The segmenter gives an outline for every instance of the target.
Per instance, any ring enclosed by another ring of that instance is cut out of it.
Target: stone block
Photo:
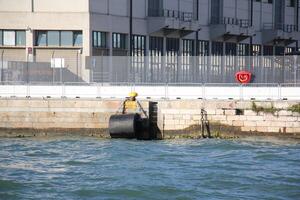
[[[256,127],[256,131],[264,133],[267,133],[268,131],[268,127]]]
[[[251,109],[252,105],[252,102],[250,101],[237,101],[236,104],[236,108],[238,109],[242,109],[246,110]]]
[[[288,116],[281,116],[277,118],[277,121],[292,122],[300,121],[300,118],[296,117]]]
[[[292,115],[294,117],[300,117],[300,113],[296,112],[293,112]]]
[[[242,115],[236,115],[234,116],[227,116],[227,120],[230,121],[246,120],[247,120],[247,117]]]
[[[280,109],[286,109],[290,106],[289,102],[285,101],[275,101],[277,102],[273,102],[274,107]]]
[[[201,120],[201,115],[193,115],[192,118],[194,120]]]
[[[248,120],[244,121],[244,126],[247,127],[256,127],[256,123],[258,122],[254,121],[246,121]]]
[[[168,114],[167,114],[164,116],[165,120],[173,120],[174,119],[174,115]]]
[[[187,120],[191,120],[191,115],[183,115],[182,119]]]
[[[299,128],[294,128],[294,132],[296,133],[300,133],[300,128],[298,127]]]
[[[164,120],[164,124],[167,125],[172,125],[176,124],[175,120]],[[176,121],[178,121],[177,119]]]
[[[223,121],[227,120],[226,116],[224,115],[211,115],[211,120],[214,121]]]
[[[257,127],[268,127],[272,126],[272,122],[270,121],[257,121],[256,124]]]
[[[246,132],[248,132],[253,131],[251,132],[256,131],[256,127],[241,127],[241,131]]]
[[[235,116],[236,114],[236,110],[234,109],[235,110],[229,109],[227,110],[225,110],[225,115],[230,115]]]
[[[223,109],[217,109],[215,110],[216,114],[217,115],[225,115],[225,110]]]
[[[244,110],[244,115],[247,116],[257,116],[257,113],[251,110]]]
[[[206,113],[209,115],[215,115],[216,113],[216,109],[205,109]],[[200,113],[201,113],[201,112],[200,111]]]
[[[282,110],[278,112],[278,116],[291,116],[294,114],[290,111],[284,110]]]
[[[179,120],[179,124],[181,125],[185,125],[186,124],[186,120]]]
[[[232,124],[233,126],[237,126],[241,127],[244,126],[244,121],[237,120],[239,121],[233,121]]]
[[[268,127],[268,132],[275,133],[279,133],[281,130],[281,128],[277,127]]]
[[[225,125],[232,126],[233,125],[233,121],[230,121],[226,120],[224,121],[220,121],[220,123]]]
[[[247,120],[252,121],[264,121],[264,117],[262,116],[247,116]]]
[[[271,122],[270,126],[273,127],[286,127],[286,122],[282,121],[278,121],[276,122]]]

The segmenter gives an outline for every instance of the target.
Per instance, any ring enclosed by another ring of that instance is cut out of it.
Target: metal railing
[[[263,27],[266,30],[283,30],[281,31],[289,33],[294,32],[299,32],[299,29],[297,25],[285,24],[277,23],[273,24],[275,23],[265,23]]]
[[[63,66],[54,66],[51,58],[48,62],[33,62],[0,60],[0,82],[10,82],[41,83],[51,85],[58,83],[73,82],[83,85],[92,82],[113,84],[116,83],[131,83],[146,84],[150,83],[163,84],[167,83],[174,84],[223,84],[236,83],[235,75],[238,71],[245,70],[250,71],[253,75],[252,83],[285,84],[296,84],[300,83],[300,56],[220,56],[216,55],[208,56],[181,56],[168,55],[164,56],[144,56],[122,57],[112,56],[86,57],[81,60],[71,59],[65,59]]]
[[[177,19],[181,21],[187,22],[191,22],[193,19],[193,13],[191,12],[184,12],[175,10],[163,9],[149,9],[148,14],[149,17],[164,17]]]
[[[223,24],[234,25],[238,26],[242,28],[247,28],[251,27],[251,25],[250,20],[246,19],[240,19],[227,17],[219,18],[213,17],[211,23],[214,24]]]

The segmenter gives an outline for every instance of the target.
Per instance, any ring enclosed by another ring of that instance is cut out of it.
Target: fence
[[[300,83],[300,56],[207,56],[178,56],[175,54],[169,54],[165,56],[156,55],[150,56],[137,56],[129,57],[123,56],[119,57],[115,56],[105,56],[68,59],[62,58],[49,58],[47,62],[34,62],[16,61],[0,59],[0,83],[4,84],[33,83],[41,83],[44,85],[54,85],[58,83],[63,83],[70,82],[83,85],[89,83],[99,83],[118,84],[137,83],[141,84],[145,83],[158,84],[183,84],[191,83],[195,84],[226,83],[236,83],[235,77],[235,73],[242,70],[250,71],[253,75],[252,84],[259,84],[264,83],[271,84],[293,84],[295,85]]]

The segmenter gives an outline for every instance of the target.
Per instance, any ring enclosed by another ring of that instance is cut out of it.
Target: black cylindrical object
[[[111,138],[121,138],[132,139],[137,138],[137,135],[139,131],[141,123],[141,116],[138,114],[123,114],[119,115],[113,115],[110,117],[109,124],[109,131]]]

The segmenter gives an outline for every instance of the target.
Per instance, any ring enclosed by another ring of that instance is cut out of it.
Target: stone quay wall
[[[201,124],[203,116],[201,114],[202,108],[205,114],[204,118],[208,120],[210,129],[213,135],[219,137],[237,137],[245,135],[268,135],[291,136],[295,138],[300,138],[300,114],[295,112],[288,111],[288,108],[300,102],[294,101],[256,101],[255,105],[267,108],[273,107],[276,111],[274,113],[256,112],[252,110],[253,105],[252,101],[218,100],[160,100],[156,102],[157,110],[156,117],[151,117],[157,120],[157,138],[163,139],[183,137],[194,138],[202,137],[201,132]],[[122,100],[112,99],[107,100],[99,99],[87,100],[89,99],[24,99],[2,98],[0,101],[0,137],[33,136],[56,135],[66,135],[79,134],[109,138],[108,127],[109,118],[113,114],[115,114],[120,107]],[[141,101],[142,105],[145,110],[149,110],[149,101]]]
[[[162,131],[165,138],[179,137],[180,134],[187,134],[192,137],[197,137],[197,135],[201,135],[201,124],[202,118],[207,119],[210,125],[210,130],[214,136],[227,137],[233,137],[257,135],[263,135],[270,136],[274,135],[285,136],[300,137],[300,113],[288,111],[291,106],[300,103],[296,101],[255,101],[254,104],[258,107],[268,109],[272,108],[273,113],[267,112],[257,112],[253,111],[253,101],[215,100],[193,100],[187,101],[177,100],[175,101],[162,101],[158,103],[159,112],[158,117],[159,127]],[[203,109],[205,114],[203,118],[201,114],[201,109]],[[177,135],[172,134],[177,131]]]

